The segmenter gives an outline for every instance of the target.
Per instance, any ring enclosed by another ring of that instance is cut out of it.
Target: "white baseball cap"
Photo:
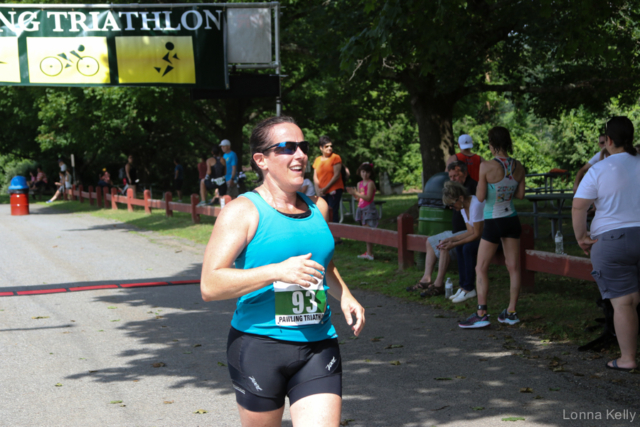
[[[222,146],[230,146],[231,144],[229,140],[228,139],[224,139],[224,141],[223,139],[219,145]]]
[[[459,137],[458,142],[460,149],[464,150],[465,149],[469,149],[473,148],[473,141],[470,135],[466,134],[464,134]]]

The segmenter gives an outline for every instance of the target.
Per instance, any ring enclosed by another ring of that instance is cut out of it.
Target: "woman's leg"
[[[640,302],[640,292],[635,293],[616,298],[610,300],[614,310],[614,323],[617,340],[621,351],[621,356],[618,360],[618,367],[625,368],[637,368],[636,358],[638,327],[638,320],[637,307]]]
[[[450,254],[449,250],[445,250],[441,249],[440,254],[438,266],[438,271],[436,279],[433,286],[439,287],[443,286],[444,278],[449,265],[450,259]]]
[[[436,263],[437,262],[437,258],[434,250],[430,243],[427,241],[426,245],[425,268],[424,273],[420,281],[422,283],[431,283],[432,274]]]
[[[58,187],[54,195],[49,201],[55,201],[61,193],[61,188],[63,187]]]
[[[293,426],[308,427],[339,427],[341,416],[341,407],[342,399],[338,394],[325,393],[308,396],[297,401],[290,407],[290,409]]]
[[[508,238],[502,238],[503,250],[506,265],[510,278],[510,302],[508,308],[508,312],[515,312],[520,290],[521,280],[520,251],[520,239]]]
[[[373,256],[373,252],[372,251],[373,244],[369,242],[367,242],[366,245],[366,254]],[[368,227],[370,226],[365,223],[363,226]]]
[[[488,273],[488,269],[491,261],[499,245],[495,244],[483,239],[481,239],[478,251],[478,255],[476,267],[476,287],[478,302],[479,305],[486,305],[487,303],[488,286],[489,282]],[[478,310],[478,315],[483,316],[486,312],[486,310]]]
[[[244,427],[280,427],[282,422],[282,418],[284,410],[284,406],[274,411],[260,412],[253,412],[246,409],[239,405],[238,404],[239,415],[240,413],[241,425]]]

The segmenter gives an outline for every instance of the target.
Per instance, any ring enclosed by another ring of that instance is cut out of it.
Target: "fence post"
[[[145,213],[147,214],[151,214],[150,201],[151,197],[150,190],[144,190],[144,203]]]
[[[111,190],[111,209],[113,210],[117,210],[117,204],[116,199],[117,195],[117,191],[116,187],[112,187]]]
[[[200,222],[200,215],[196,213],[196,207],[199,202],[199,196],[196,194],[192,194],[190,199],[191,201],[191,210],[192,220],[194,224],[199,224]]]
[[[97,207],[100,208],[103,206],[103,196],[102,187],[100,186],[95,187]]]
[[[84,202],[84,198],[82,194],[83,190],[83,186],[81,183],[78,187],[78,195],[80,203],[82,203]]]
[[[72,201],[77,200],[76,193],[76,186],[77,185],[73,184],[72,185],[71,199]]]
[[[167,217],[171,217],[173,216],[173,212],[171,208],[170,209],[170,204],[172,201],[172,193],[170,192],[166,192],[165,195],[166,211],[166,215]]]
[[[94,190],[93,186],[89,186],[88,188],[89,198],[89,203],[92,207],[94,203],[94,194],[93,190]]]
[[[128,187],[126,196],[127,200],[127,208],[129,212],[133,212],[133,204],[132,206],[131,201],[134,197],[134,193],[132,188],[129,188]]]
[[[522,232],[520,240],[520,255],[521,277],[521,285],[524,292],[531,292],[534,290],[535,282],[535,271],[527,270],[526,255],[526,250],[535,248],[534,237],[534,229],[529,225],[522,225]]]
[[[403,270],[412,266],[414,262],[413,256],[413,252],[407,249],[408,244],[407,239],[407,234],[413,234],[413,217],[408,214],[404,213],[397,217],[398,241],[398,269]]]

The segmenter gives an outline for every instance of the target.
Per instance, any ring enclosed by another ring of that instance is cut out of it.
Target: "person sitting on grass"
[[[355,220],[359,222],[364,226],[368,227],[377,228],[379,217],[374,201],[376,190],[375,184],[371,179],[373,171],[373,164],[366,162],[361,164],[357,171],[357,175],[361,176],[362,180],[357,185],[357,189],[349,186],[347,190],[353,197],[359,199],[358,203],[358,207],[355,214]],[[374,260],[372,249],[373,244],[367,241],[366,246],[366,253],[357,256],[361,259]]]

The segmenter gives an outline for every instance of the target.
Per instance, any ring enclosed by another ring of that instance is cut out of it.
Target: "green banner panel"
[[[21,8],[0,4],[0,85],[83,86],[181,86],[196,88],[229,89],[225,37],[226,14],[221,7],[200,6],[148,8],[142,6],[138,9],[113,7],[108,9],[88,8],[51,8],[43,7]]]

